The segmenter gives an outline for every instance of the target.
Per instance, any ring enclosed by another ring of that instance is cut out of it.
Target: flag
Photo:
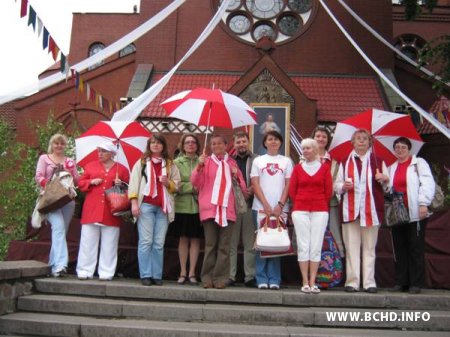
[[[79,83],[79,92],[83,92],[84,90],[84,82],[82,78],[80,76]]]
[[[41,34],[43,29],[43,24],[42,20],[38,17],[37,18],[37,33],[39,38]]]
[[[44,28],[43,39],[43,49],[46,49],[48,45],[49,37],[49,33],[45,26]]]
[[[36,27],[36,13],[32,6],[30,4],[30,9],[28,21],[28,26],[31,25],[33,26],[33,31],[35,31]]]
[[[89,83],[86,83],[86,100],[89,101],[90,99],[91,92]]]
[[[21,8],[20,15],[21,18],[27,15],[28,1],[29,0],[22,0],[21,4]]]

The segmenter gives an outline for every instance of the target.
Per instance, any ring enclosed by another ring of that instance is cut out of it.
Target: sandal
[[[190,285],[198,285],[198,282],[195,276],[189,276],[189,279],[188,277]]]
[[[309,285],[305,285],[301,287],[301,291],[304,293],[308,294],[311,293],[311,289]]]
[[[180,275],[177,281],[178,286],[179,285],[183,285],[186,281],[186,276],[182,275]]]

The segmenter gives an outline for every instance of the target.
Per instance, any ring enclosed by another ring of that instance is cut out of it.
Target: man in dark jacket
[[[233,230],[230,247],[230,270],[229,285],[234,285],[236,280],[238,247],[241,238],[242,241],[244,260],[244,271],[245,275],[244,284],[248,287],[256,287],[255,276],[255,252],[253,248],[255,236],[255,233],[251,207],[253,199],[253,193],[250,180],[250,173],[253,161],[257,156],[249,150],[249,137],[247,133],[243,132],[238,132],[233,136],[235,153],[233,156],[237,163],[246,181],[246,185],[249,193],[249,197],[247,201],[248,209],[245,214],[238,214]]]

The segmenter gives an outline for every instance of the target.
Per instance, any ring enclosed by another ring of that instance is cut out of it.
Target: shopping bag
[[[334,238],[329,228],[327,228],[325,232],[322,249],[321,255],[321,259],[316,277],[316,282],[319,287],[323,289],[330,288],[340,284],[343,278],[343,266],[341,257]]]
[[[111,212],[115,216],[119,216],[123,215],[131,209],[131,203],[128,197],[128,189],[126,184],[123,183],[119,185],[115,185],[109,189],[105,190],[105,198],[108,206]]]
[[[71,190],[69,180],[71,180],[73,186],[73,179],[69,172],[59,172],[59,171],[54,174],[52,178],[46,185],[42,196],[39,201],[38,211],[43,214],[46,214],[60,208],[64,206],[73,200],[74,196],[74,191]],[[63,185],[62,179],[65,180]]]

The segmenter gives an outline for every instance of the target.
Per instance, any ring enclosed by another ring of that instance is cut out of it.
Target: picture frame
[[[288,157],[290,153],[290,134],[289,130],[290,122],[290,103],[252,103],[250,105],[257,115],[257,124],[252,126],[249,133],[250,137],[251,147],[253,153],[261,155],[266,154],[266,151],[263,146],[262,141],[264,137],[265,131],[272,129],[279,131],[283,138],[283,143],[279,153]]]

